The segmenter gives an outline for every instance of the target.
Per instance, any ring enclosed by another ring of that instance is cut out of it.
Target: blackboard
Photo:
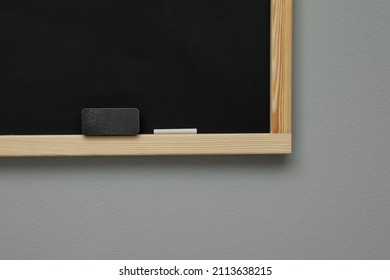
[[[28,135],[81,134],[80,113],[83,108],[138,108],[141,113],[141,134],[148,134],[157,128],[197,128],[199,133],[270,133],[270,0],[28,0],[2,0],[0,10],[0,135]]]

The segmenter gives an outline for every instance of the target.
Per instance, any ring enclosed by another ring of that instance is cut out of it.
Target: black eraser
[[[138,134],[140,129],[139,121],[140,119],[140,113],[138,109],[134,108],[88,108],[82,110],[81,115],[82,130],[82,134],[88,136],[134,136]]]

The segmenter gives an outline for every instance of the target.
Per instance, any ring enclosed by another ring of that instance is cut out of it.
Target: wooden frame
[[[291,92],[292,82],[292,0],[271,0],[271,105],[271,133],[267,134],[205,134],[183,135],[141,135],[134,137],[85,137],[81,135],[33,136],[0,136],[0,156],[6,157],[29,156],[112,156],[139,155],[222,155],[245,154],[289,154],[292,150],[292,120],[291,111],[292,96]]]

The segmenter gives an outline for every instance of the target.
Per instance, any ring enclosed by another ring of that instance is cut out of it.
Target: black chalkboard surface
[[[138,108],[141,113],[141,133],[151,133],[156,128],[197,128],[199,133],[269,133],[270,129],[270,84],[270,0],[2,0],[0,4],[0,135],[81,134],[80,116],[82,108]]]

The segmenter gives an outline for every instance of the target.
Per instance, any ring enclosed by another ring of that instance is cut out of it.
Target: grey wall
[[[389,0],[294,0],[295,31],[294,54],[294,154],[290,156],[104,158],[0,159],[0,258],[15,259],[123,259],[253,259],[371,259],[390,258],[390,7]]]

